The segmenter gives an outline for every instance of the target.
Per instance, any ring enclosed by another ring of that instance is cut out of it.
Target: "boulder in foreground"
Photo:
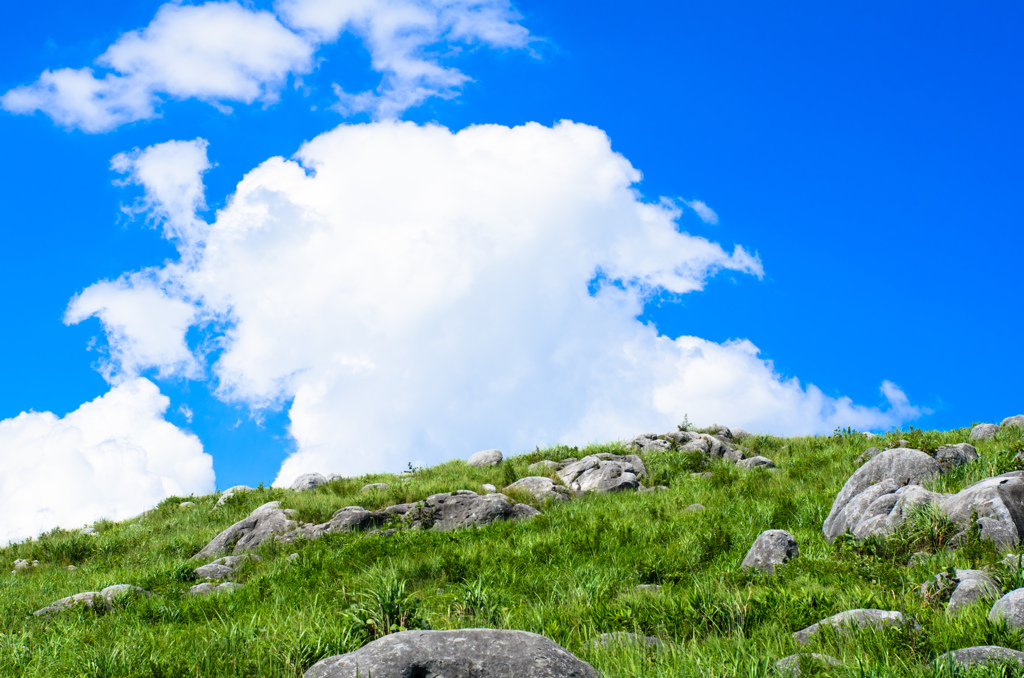
[[[948,652],[936,658],[937,664],[957,664],[963,666],[968,666],[993,663],[1013,663],[1024,666],[1024,653],[1010,649],[997,646],[975,646]]]
[[[794,638],[798,644],[803,645],[810,641],[824,626],[833,626],[840,629],[848,630],[860,627],[873,627],[878,628],[902,625],[905,621],[904,615],[897,611],[888,611],[876,609],[853,609],[831,616],[793,634]],[[916,620],[912,620],[913,627],[920,632],[921,628]]]
[[[462,629],[443,631],[405,631],[391,634],[372,642],[353,652],[320,660],[305,672],[304,678],[379,678],[596,678],[600,676],[593,667],[544,636],[518,630]]]
[[[754,568],[774,575],[776,567],[799,555],[799,548],[793,535],[783,530],[774,529],[762,532],[757,538],[749,550],[741,564],[741,569]]]

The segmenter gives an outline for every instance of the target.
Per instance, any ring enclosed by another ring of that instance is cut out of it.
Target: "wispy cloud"
[[[702,201],[698,200],[693,200],[691,201],[684,201],[686,205],[693,209],[702,220],[704,222],[710,224],[717,224],[719,220],[717,213],[709,207]]]

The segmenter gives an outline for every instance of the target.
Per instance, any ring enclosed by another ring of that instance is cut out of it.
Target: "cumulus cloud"
[[[669,338],[637,319],[651,294],[695,292],[720,269],[763,276],[761,260],[739,245],[732,250],[678,229],[679,211],[668,201],[645,202],[635,187],[641,176],[598,129],[580,124],[469,127],[456,133],[435,125],[383,122],[339,127],[306,143],[292,159],[270,158],[247,174],[209,228],[199,253],[187,264],[168,265],[162,273],[175,284],[159,288],[167,298],[196,306],[196,323],[212,329],[221,352],[212,367],[220,397],[260,407],[291,401],[289,415],[297,451],[284,462],[276,482],[286,483],[307,470],[352,474],[404,467],[409,460],[435,462],[492,446],[514,452],[556,442],[579,443],[672,428],[684,417],[780,433],[823,432],[840,425],[880,429],[917,415],[895,386],[886,386],[889,408],[860,406],[779,375],[748,340],[718,344],[696,337]],[[128,324],[109,337],[114,356],[137,335]],[[125,371],[144,363],[137,351]]]
[[[5,517],[0,529],[0,544],[20,540],[57,527],[75,528],[102,518],[123,520],[150,508],[168,496],[207,493],[214,489],[212,459],[195,436],[184,432],[162,419],[170,401],[146,378],[128,381],[61,418],[49,412],[24,412],[16,417],[0,421],[0,510]]]
[[[702,201],[697,200],[690,201],[685,201],[685,204],[695,211],[702,221],[709,224],[717,224],[719,220],[717,213],[709,207]]]
[[[529,32],[517,22],[521,19],[507,0],[356,0],[281,0],[275,9],[294,30],[290,30],[271,12],[254,10],[235,2],[210,2],[200,5],[163,4],[148,27],[124,34],[95,61],[100,73],[92,68],[45,70],[35,83],[14,88],[0,97],[0,106],[13,113],[43,112],[60,125],[93,133],[107,131],[127,123],[157,117],[163,100],[196,98],[229,113],[231,103],[274,102],[290,76],[307,74],[314,69],[314,54],[322,44],[336,41],[342,32],[349,31],[363,41],[370,54],[372,68],[383,75],[378,89],[351,95],[335,84],[338,110],[346,114],[367,111],[380,118],[393,117],[433,96],[455,97],[469,77],[441,61],[458,53],[461,46],[484,45],[497,48],[520,48],[529,44]]]
[[[521,17],[507,0],[361,0],[354,2],[338,2],[334,0],[278,0],[275,7],[288,24],[324,42],[334,42],[342,31],[348,31],[362,39],[370,54],[373,69],[384,76],[377,90],[351,94],[335,83],[335,92],[339,98],[336,108],[346,114],[368,111],[378,118],[393,118],[433,96],[452,98],[470,78],[456,68],[443,65],[438,52],[452,52],[457,45],[485,45],[498,48],[524,48],[530,41],[529,31],[519,23]]]
[[[13,113],[43,112],[59,124],[92,132],[103,132],[129,122],[156,117],[163,97],[178,99],[194,98],[211,103],[226,111],[225,102],[275,101],[289,74],[302,74],[312,70],[314,46],[282,25],[271,12],[246,9],[236,2],[211,2],[197,6],[168,3],[160,7],[153,21],[144,29],[124,34],[97,59],[97,65],[109,71],[98,77],[92,68],[46,70],[35,83],[15,88],[0,97],[0,106]]]

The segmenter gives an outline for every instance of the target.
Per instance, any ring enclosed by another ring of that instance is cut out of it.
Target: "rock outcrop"
[[[783,530],[774,529],[762,532],[757,538],[741,563],[741,569],[748,569],[752,568],[774,574],[776,567],[785,563],[799,555],[799,548],[793,535]]]
[[[497,466],[503,459],[503,455],[501,451],[497,449],[490,449],[477,452],[470,456],[467,462],[468,466],[479,467],[486,467]]]
[[[558,476],[569,489],[576,493],[595,492],[600,493],[639,489],[640,483],[639,478],[648,476],[642,460],[636,455],[619,456],[619,455],[605,454],[589,455],[560,467],[557,472]]]
[[[500,678],[599,678],[594,668],[544,636],[523,631],[483,629],[463,629],[447,631],[404,631],[391,634],[372,642],[353,652],[321,660],[307,670],[303,678],[355,678],[359,676],[390,677]]]
[[[505,490],[519,490],[529,494],[539,501],[565,501],[571,498],[569,491],[564,487],[555,483],[548,477],[530,476],[518,480],[505,488]]]

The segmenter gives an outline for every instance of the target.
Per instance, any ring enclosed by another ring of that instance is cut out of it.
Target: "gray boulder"
[[[503,456],[501,451],[496,449],[490,449],[477,452],[470,456],[467,462],[468,466],[479,467],[485,467],[496,466],[501,463]]]
[[[972,429],[969,436],[969,440],[984,440],[992,438],[998,431],[1000,427],[998,425],[987,423],[975,425]]]
[[[474,526],[481,527],[496,521],[530,517],[539,513],[527,505],[515,505],[504,495],[499,493],[481,496],[466,489],[453,493],[434,494],[404,513],[404,520],[410,527],[440,531],[447,531]],[[516,506],[527,506],[527,509],[515,509]]]
[[[653,433],[646,433],[638,435],[628,443],[629,446],[643,453],[666,451],[672,449],[673,444],[678,444],[678,439],[677,434],[684,434],[689,432],[671,432],[663,436]]]
[[[1004,428],[1014,426],[1024,428],[1024,415],[1017,415],[1005,418],[999,425],[1000,428]]]
[[[202,596],[214,593],[225,593],[234,591],[242,587],[242,585],[234,582],[226,582],[219,584],[205,582],[191,587],[188,595],[195,596]]]
[[[618,645],[638,645],[650,647],[657,647],[664,644],[663,640],[654,636],[648,636],[627,632],[613,632],[609,633],[603,633],[596,637],[592,641],[592,646],[596,648],[613,646]]]
[[[388,485],[385,483],[371,483],[363,486],[360,490],[360,492],[368,492],[378,490],[383,490],[388,488]]]
[[[196,503],[189,501],[185,501],[180,503],[179,504],[179,508],[187,508],[194,507]]]
[[[862,453],[855,461],[855,463],[861,464],[865,463],[881,453],[880,449],[876,447],[870,447]]]
[[[741,563],[741,569],[755,568],[769,573],[774,574],[776,566],[780,565],[799,555],[799,549],[794,536],[783,530],[774,529],[762,532],[757,538]]]
[[[1000,597],[1001,589],[991,577],[981,577],[962,580],[954,591],[946,608],[947,614],[956,615],[975,602],[996,600]]]
[[[975,447],[967,443],[960,443],[958,444],[940,447],[936,450],[935,457],[945,471],[953,468],[976,460],[980,458]]]
[[[152,594],[139,587],[125,584],[116,584],[107,587],[98,592],[93,591],[80,593],[57,600],[49,605],[34,612],[35,617],[48,617],[56,613],[80,606],[86,606],[102,612],[112,610],[113,602],[119,598],[133,593],[148,597]]]
[[[550,478],[544,477],[532,476],[520,479],[505,488],[507,490],[520,490],[528,493],[539,501],[545,501],[549,500],[560,501],[570,500],[571,496],[568,490],[560,485],[555,484]]]
[[[956,523],[966,528],[970,525],[972,511],[977,511],[978,522],[981,527],[981,536],[986,539],[990,539],[1003,548],[1016,545],[1024,534],[1024,472],[1016,471],[981,480],[953,495],[947,495],[940,504],[943,511]]]
[[[829,542],[848,529],[855,531],[861,522],[883,516],[882,523],[889,510],[882,514],[883,505],[877,505],[869,512],[872,502],[907,485],[914,484],[933,477],[940,472],[939,463],[922,451],[905,448],[896,448],[879,454],[860,467],[848,480],[835,499],[829,515],[824,522],[822,532]],[[898,498],[886,501],[892,509]]]
[[[497,492],[497,488],[493,484],[485,483],[481,487],[485,494],[493,494]]]
[[[639,477],[647,477],[647,471],[641,459],[635,455],[620,456],[607,454],[602,457],[590,455],[569,464],[558,470],[557,475],[570,490],[580,493],[589,492],[597,492],[601,493],[625,490],[637,490],[640,486]]]
[[[208,564],[196,568],[195,573],[197,578],[205,580],[221,580],[226,579],[231,576],[246,562],[251,560],[257,562],[262,561],[260,557],[254,554],[244,554],[240,556],[228,556],[220,558]]]
[[[279,502],[273,501],[258,507],[249,516],[227,528],[211,540],[194,558],[207,558],[227,553],[237,555],[256,548],[264,541],[294,530],[298,526],[280,507]]]
[[[542,460],[531,464],[527,467],[527,471],[534,473],[548,473],[555,470],[559,467],[559,463],[551,460]]]
[[[290,488],[295,491],[303,491],[312,490],[328,482],[327,478],[323,475],[319,473],[306,473],[295,479]]]
[[[764,469],[775,469],[776,467],[773,461],[763,456],[755,456],[749,458],[740,460],[736,462],[737,467],[745,469],[763,468]]]
[[[876,609],[855,609],[842,612],[822,620],[793,634],[794,638],[799,645],[803,645],[810,641],[823,626],[832,626],[842,630],[865,627],[881,628],[891,626],[897,626],[906,623],[903,614],[897,611],[887,611]],[[921,627],[916,620],[910,619],[916,631],[920,631]]]
[[[752,434],[740,428],[731,428],[731,437],[737,441],[741,441],[746,439],[752,437]]]
[[[1012,663],[1024,666],[1024,653],[1014,650],[997,646],[976,646],[974,647],[964,648],[943,654],[936,658],[936,662],[939,666],[953,664],[964,666],[970,666],[997,663]]]
[[[697,512],[705,510],[705,506],[699,503],[695,503],[689,505],[683,509],[683,512]]]
[[[824,667],[835,666],[840,666],[841,662],[837,659],[828,655],[817,653],[798,653],[780,659],[775,663],[775,667],[778,672],[787,675],[798,677],[802,675],[800,665],[802,661],[807,668],[811,665],[816,665]]]
[[[1001,562],[1002,565],[1013,571],[1019,570],[1023,564],[1024,566],[1024,554],[1009,553],[1005,555]]]
[[[1000,619],[1004,619],[1010,627],[1015,629],[1024,628],[1024,588],[1011,591],[1000,598],[994,603],[988,615],[989,620],[995,622]]]
[[[216,506],[222,506],[233,497],[239,494],[246,492],[253,491],[253,488],[245,485],[236,485],[223,491],[218,500]]]
[[[391,634],[372,642],[353,652],[324,659],[315,664],[306,671],[303,678],[356,678],[362,676],[401,678],[597,678],[599,674],[593,667],[545,637],[524,631],[484,629],[463,629],[444,631],[404,631]]]

